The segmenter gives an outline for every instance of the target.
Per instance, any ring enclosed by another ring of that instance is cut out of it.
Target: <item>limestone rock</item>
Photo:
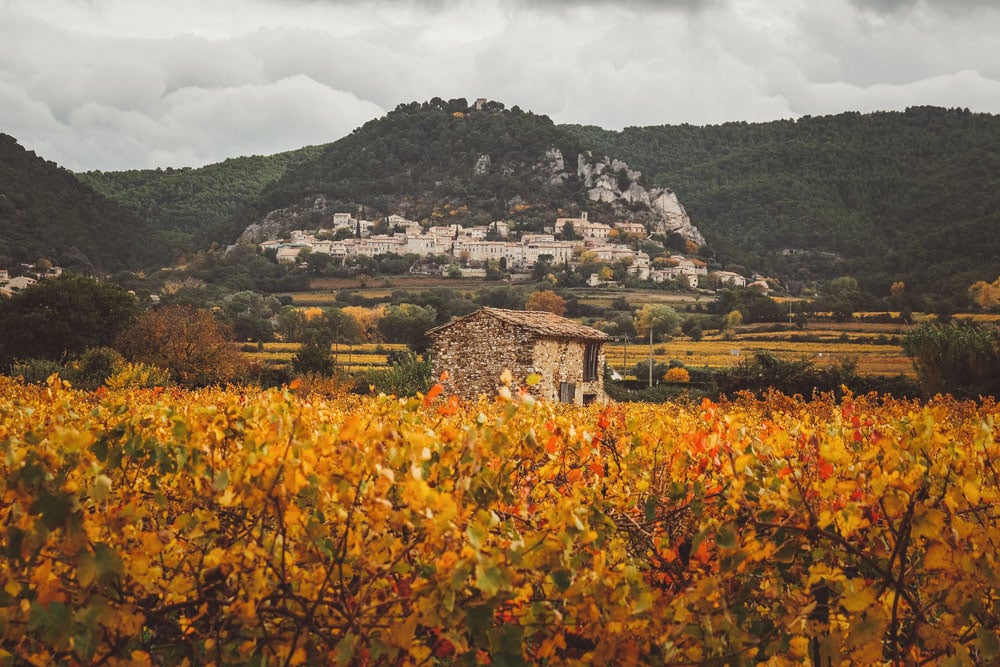
[[[545,163],[544,168],[547,175],[548,184],[555,185],[561,183],[569,177],[565,170],[565,163],[563,153],[557,148],[550,148],[545,154]]]
[[[648,189],[641,184],[641,172],[630,169],[622,159],[596,158],[588,153],[582,153],[577,158],[577,174],[587,189],[589,200],[596,203],[610,204],[615,214],[628,222],[642,222],[654,234],[666,234],[677,233],[701,246],[705,241],[699,230],[693,225],[676,195],[668,189]],[[620,177],[624,173],[629,184],[624,189]]]
[[[634,181],[630,183],[628,190],[622,192],[622,198],[630,204],[642,204],[649,207],[651,204],[648,191],[636,182]]]
[[[664,234],[677,233],[701,246],[705,244],[704,238],[696,227],[692,225],[685,210],[674,193],[668,189],[654,190],[650,195],[650,202],[651,208],[658,216],[661,222],[658,229],[654,229],[654,233],[658,231]]]
[[[474,167],[474,173],[477,175],[482,175],[488,173],[491,165],[491,156],[483,154],[478,158]]]
[[[236,243],[243,244],[256,244],[264,241],[280,239],[293,229],[307,229],[311,227],[316,227],[314,221],[319,217],[331,215],[333,211],[326,197],[319,196],[287,207],[270,211],[263,219],[246,227]]]

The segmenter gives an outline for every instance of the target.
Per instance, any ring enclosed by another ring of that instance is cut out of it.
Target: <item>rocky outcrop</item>
[[[271,211],[261,220],[246,227],[237,242],[241,244],[254,244],[269,240],[274,240],[282,238],[290,231],[296,229],[308,229],[319,228],[324,220],[329,219],[333,212],[330,204],[325,197],[320,196],[295,205]]]
[[[663,188],[648,188],[643,184],[641,172],[630,169],[627,163],[620,159],[596,158],[587,152],[576,157],[576,175],[585,190],[587,199],[620,221],[642,223],[653,234],[669,235],[676,233],[700,246],[705,244],[703,236],[692,223],[674,192]],[[262,219],[246,228],[239,239],[239,243],[254,243],[281,238],[293,229],[317,229],[335,212],[326,197],[318,196],[287,207],[271,211]],[[483,176],[492,173],[504,176],[512,176],[524,169],[530,169],[533,180],[552,186],[568,185],[572,176],[562,152],[555,147],[548,149],[533,166],[505,160],[495,160],[488,154],[480,154],[472,166],[470,177]],[[511,208],[527,203],[518,194],[506,203]]]
[[[565,170],[565,162],[562,152],[557,148],[550,148],[545,154],[544,166],[543,167],[548,176],[548,180],[549,184],[554,185],[561,183],[569,177]]]
[[[491,160],[490,156],[484,154],[479,157],[474,167],[474,173],[477,175],[483,175],[489,172],[491,164]]]
[[[618,216],[630,222],[642,222],[649,228],[651,233],[667,235],[676,233],[700,246],[705,244],[704,238],[698,229],[693,225],[675,193],[665,188],[648,189],[641,184],[641,172],[630,169],[624,161],[618,159],[610,160],[606,157],[594,159],[590,154],[579,154],[577,162],[577,175],[586,187],[589,200],[596,203],[610,204]]]

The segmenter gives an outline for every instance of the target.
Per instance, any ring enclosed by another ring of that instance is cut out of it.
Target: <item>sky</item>
[[[901,110],[917,104],[967,108],[977,112],[1000,113],[1000,0],[0,0],[0,130],[45,158],[73,170],[199,166],[242,155],[267,154],[333,141],[401,103],[439,98],[488,98],[551,117],[556,123],[592,124],[617,131],[627,126],[769,120],[854,111]]]

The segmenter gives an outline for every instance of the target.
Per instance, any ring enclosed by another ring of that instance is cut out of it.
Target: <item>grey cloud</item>
[[[273,152],[334,139],[401,102],[439,97],[486,97],[552,116],[555,121],[597,124],[614,130],[625,126],[688,122],[699,124],[933,104],[1000,113],[1000,40],[1000,13],[979,3],[977,13],[950,13],[943,3],[912,0],[760,0],[720,1],[492,0],[370,0],[361,4],[336,0],[219,0],[218,4],[178,0],[201,26],[224,26],[193,37],[182,19],[149,38],[114,36],[119,26],[88,16],[89,33],[4,9],[28,1],[0,2],[0,127],[43,155],[75,169],[197,165],[240,154]],[[128,0],[100,0],[111,16],[141,10]],[[130,14],[124,32],[144,34],[138,14]],[[226,22],[234,5],[245,9],[237,22]],[[70,0],[45,0],[51,8]],[[52,22],[65,16],[51,9]]]
[[[872,11],[880,15],[896,16],[915,9],[926,8],[942,11],[951,14],[965,14],[985,8],[992,10],[1000,9],[995,0],[850,0],[850,4],[858,9]]]

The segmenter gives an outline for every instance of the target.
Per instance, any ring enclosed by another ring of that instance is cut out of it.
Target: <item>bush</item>
[[[352,387],[350,377],[339,374],[331,374],[307,373],[296,378],[293,382],[297,382],[296,391],[301,396],[317,396],[325,398],[334,398],[346,395]]]
[[[77,387],[92,390],[105,384],[107,379],[122,369],[125,363],[124,358],[117,350],[108,347],[90,348],[77,360],[68,365],[63,373],[64,377]]]
[[[61,365],[53,360],[33,358],[34,359],[18,360],[13,362],[11,366],[11,375],[15,377],[21,377],[26,383],[33,384],[45,384],[47,380],[51,375],[61,373],[63,369]]]
[[[690,373],[684,367],[671,367],[663,376],[663,381],[674,383],[686,383],[690,381]]]
[[[760,393],[776,391],[791,395],[811,396],[816,392],[833,392],[839,395],[842,386],[852,387],[857,385],[860,379],[855,370],[855,363],[847,362],[831,368],[821,369],[809,360],[783,360],[768,352],[760,351],[750,358],[743,360],[736,367],[716,373],[720,392],[726,395],[732,395],[741,391]]]
[[[431,362],[427,358],[420,360],[412,353],[404,360],[393,364],[388,369],[380,370],[371,370],[359,375],[355,382],[355,392],[364,394],[369,392],[389,394],[399,396],[412,396],[419,392],[423,393],[427,392],[431,385]]]
[[[923,391],[928,397],[940,393],[949,393],[960,398],[976,398],[980,396],[1000,396],[1000,330],[983,328],[971,323],[953,324],[924,324],[906,334],[903,344],[904,349],[913,359]]]
[[[171,386],[173,383],[169,371],[158,367],[139,362],[127,363],[116,373],[106,380],[105,385],[112,390],[149,388]]]

